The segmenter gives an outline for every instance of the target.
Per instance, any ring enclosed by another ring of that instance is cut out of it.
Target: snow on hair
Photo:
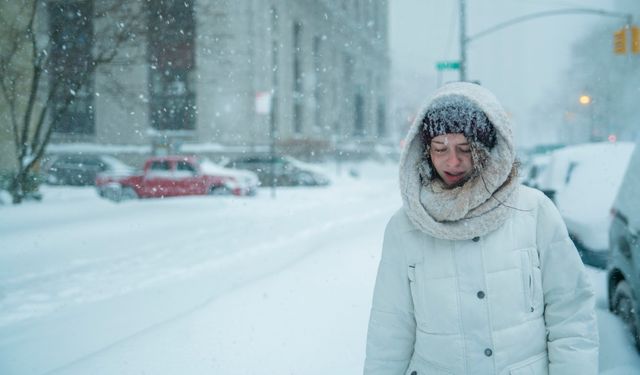
[[[428,145],[431,139],[439,135],[451,133],[462,133],[469,141],[481,143],[489,149],[493,148],[496,142],[496,131],[492,123],[482,109],[466,97],[459,95],[449,95],[437,98],[431,103],[427,110],[422,121],[423,131],[423,136]]]

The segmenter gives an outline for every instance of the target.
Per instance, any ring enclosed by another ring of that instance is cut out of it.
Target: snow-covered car
[[[306,163],[289,156],[277,156],[263,155],[236,159],[227,161],[224,165],[228,167],[244,169],[252,171],[257,174],[262,186],[271,186],[273,181],[278,186],[325,186],[330,184],[330,180],[321,168],[309,163]]]
[[[208,161],[202,161],[195,156],[172,156],[154,157],[146,160],[142,172],[122,177],[110,175],[99,175],[96,179],[96,185],[99,195],[115,201],[137,198],[152,198],[191,195],[227,195],[231,194],[239,196],[253,195],[257,192],[258,177],[248,171],[236,171],[219,167]]]
[[[545,170],[548,166],[550,161],[550,155],[546,154],[541,154],[532,156],[527,165],[526,171],[522,181],[525,185],[541,190],[549,196],[551,192],[545,192],[545,188],[541,182],[541,178],[544,176]],[[553,200],[552,196],[549,197]]]
[[[612,220],[609,230],[609,245],[610,253],[607,278],[609,305],[610,310],[620,316],[629,327],[634,338],[637,350],[640,350],[640,262],[640,240],[640,148],[637,144],[635,150],[631,158],[621,185],[611,210]]]
[[[217,164],[206,158],[200,161],[200,167],[203,173],[211,175],[215,175],[229,177],[227,184],[231,191],[238,191],[240,195],[255,195],[260,184],[257,174],[248,170],[228,168],[221,165]]]
[[[545,185],[549,182],[545,181],[544,180],[547,174],[546,171],[549,165],[551,158],[551,153],[566,146],[565,144],[559,143],[555,143],[551,144],[540,144],[528,150],[521,152],[521,181],[524,185],[532,187],[540,190],[552,200],[556,200],[554,196],[555,192],[552,188]]]
[[[43,173],[45,182],[52,185],[94,185],[96,178],[99,174],[122,175],[128,175],[134,172],[135,169],[116,158],[108,155],[96,154],[71,153],[69,154],[56,154],[50,157],[44,168]]]
[[[622,181],[623,176],[634,148],[634,144],[630,142],[602,142],[569,146],[551,153],[549,163],[541,180],[541,189],[550,192],[566,224],[570,235],[579,251],[584,263],[601,268],[606,267],[609,244],[608,231],[610,220],[610,209]]]

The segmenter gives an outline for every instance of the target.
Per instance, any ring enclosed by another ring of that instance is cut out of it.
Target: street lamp
[[[584,94],[579,97],[579,103],[583,105],[589,105],[591,102],[591,97],[588,95]]]

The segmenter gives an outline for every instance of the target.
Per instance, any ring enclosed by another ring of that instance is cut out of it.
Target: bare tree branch
[[[14,17],[11,22],[5,23],[9,26],[7,30],[7,38],[3,40],[4,45],[0,52],[0,87],[4,98],[9,108],[11,125],[13,131],[14,145],[17,158],[18,157],[20,148],[19,149],[20,140],[18,128],[16,94],[17,83],[20,77],[15,69],[10,70],[17,58],[19,47],[23,37],[17,32],[18,28],[17,25],[19,17]]]
[[[90,58],[82,62],[83,66],[59,64],[78,64],[74,59],[52,60],[53,56],[39,45],[39,41],[46,36],[47,30],[38,30],[40,14],[47,16],[47,3],[40,0],[30,0],[28,8],[6,3],[0,15],[0,67],[0,97],[6,105],[8,115],[4,119],[11,122],[17,169],[9,186],[14,203],[19,203],[26,193],[27,185],[32,184],[31,176],[43,156],[55,130],[54,126],[68,115],[79,94],[90,90],[84,90],[92,81],[98,68],[104,66],[113,66],[119,58],[128,63],[146,57],[144,48],[136,48],[139,40],[147,35],[146,1],[131,2],[124,0],[97,1],[92,4],[93,40]],[[118,87],[120,82],[113,80],[113,86]],[[129,104],[124,100],[122,105]],[[126,91],[121,90],[120,95]]]
[[[53,98],[58,89],[60,83],[57,79],[51,86],[48,91],[47,96],[40,110],[38,118],[36,124],[36,129],[34,133],[32,142],[31,149],[34,150],[38,147],[39,141],[39,137],[42,131],[43,125],[45,122],[46,117],[50,109]],[[43,147],[45,147],[49,142],[43,142]],[[54,128],[49,124],[49,130]],[[66,111],[66,105],[63,111]]]

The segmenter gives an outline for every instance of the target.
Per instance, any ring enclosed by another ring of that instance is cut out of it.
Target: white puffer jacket
[[[404,207],[392,217],[387,226],[374,294],[368,333],[365,369],[366,375],[391,374],[423,375],[438,374],[585,375],[598,373],[598,339],[593,292],[579,256],[553,203],[537,190],[517,185],[503,198],[507,205],[497,229],[489,228],[475,216],[467,224],[462,220],[450,224],[422,218],[430,215],[421,204],[415,175],[407,177],[408,173],[418,173],[414,164],[419,158],[404,154],[401,161],[401,185]],[[494,149],[497,162],[512,149],[508,123],[491,97],[486,107],[484,97],[477,100],[499,132],[498,144]],[[410,139],[409,152],[424,152],[415,139]],[[470,84],[455,84],[452,91],[464,94]],[[474,100],[484,95],[482,88],[470,87],[477,94]],[[495,181],[495,186],[501,186],[502,181]],[[409,134],[417,135],[414,128]]]
[[[420,232],[400,209],[387,226],[369,325],[365,374],[474,374],[524,374],[579,375],[598,374],[598,342],[593,293],[576,250],[555,207],[545,196],[536,190],[521,186],[516,207],[527,211],[514,211],[513,216],[504,226],[485,236],[463,241],[441,240]]]

